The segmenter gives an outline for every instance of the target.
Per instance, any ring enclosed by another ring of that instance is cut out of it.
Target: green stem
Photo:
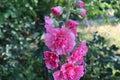
[[[70,55],[70,53],[68,53],[65,55],[60,56],[61,61],[60,65],[62,65],[67,62],[67,59]]]
[[[56,6],[59,5],[59,1],[61,0],[57,0],[56,2]]]
[[[66,56],[64,55],[62,56],[63,64],[66,62]]]
[[[70,9],[71,5],[71,0],[68,0],[67,8],[68,12],[67,10],[66,21],[65,21],[66,23],[69,19],[70,13],[71,13]]]

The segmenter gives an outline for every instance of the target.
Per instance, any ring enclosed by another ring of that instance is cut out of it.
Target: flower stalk
[[[76,44],[77,31],[76,32],[78,25],[79,27],[79,22],[75,20],[70,19],[70,14],[77,11],[76,8],[79,7],[78,4],[81,6],[81,4],[84,5],[84,3],[76,3],[76,0],[75,1],[71,0],[67,0],[67,7],[65,7],[66,13],[66,18],[64,21],[64,14],[63,16],[63,20],[61,20],[66,22],[61,25],[59,22],[59,29],[57,26],[55,21],[57,21],[57,19],[52,19],[55,18],[60,17],[60,15],[62,15],[64,9],[62,8],[64,7],[58,6],[52,7],[51,10],[52,16],[55,16],[51,18],[50,16],[45,16],[45,26],[46,30],[45,39],[45,44],[49,49],[48,51],[44,51],[44,58],[45,64],[47,68],[52,70],[54,80],[80,80],[80,78],[84,75],[85,71],[85,65],[83,64],[84,60],[85,55],[86,56],[88,49],[88,48],[85,41],[83,42],[74,50],[74,48]],[[71,74],[72,71],[72,76]]]
[[[67,8],[66,21],[65,20],[66,24],[69,19],[69,18],[71,11],[71,7],[70,9],[71,5],[71,1],[73,0],[68,0]]]

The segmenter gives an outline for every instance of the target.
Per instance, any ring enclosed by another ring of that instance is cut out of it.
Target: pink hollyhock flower
[[[51,8],[51,11],[54,16],[58,16],[62,14],[62,8],[59,6]]]
[[[76,66],[72,64],[68,63],[66,63],[62,65],[60,71],[57,71],[53,73],[54,80],[79,80],[84,74],[84,68],[81,64],[81,66]]]
[[[84,73],[86,73],[86,63],[84,61],[80,63],[78,63],[78,65],[82,65],[84,68]]]
[[[86,42],[82,42],[80,45],[73,53],[69,58],[68,56],[68,62],[70,63],[74,63],[79,62],[79,63],[83,62],[84,56],[86,56],[87,50],[88,52],[88,47],[86,46]]]
[[[47,24],[52,25],[53,23],[52,17],[51,19],[49,16],[45,16],[45,24]]]
[[[73,20],[69,20],[67,23],[67,27],[71,30],[73,31],[71,32],[73,32],[75,36],[77,36],[77,32],[76,29],[79,24],[78,22]]]
[[[85,4],[83,1],[79,1],[78,4],[79,8],[83,8]]]
[[[44,54],[44,58],[46,66],[48,69],[54,69],[58,67],[59,59],[59,57],[54,53],[53,52],[45,51]]]
[[[78,51],[77,49],[75,52],[74,50],[74,53],[70,56],[68,58],[68,62],[71,63],[77,63],[78,61],[79,65],[84,59],[84,58]]]
[[[88,50],[88,48],[86,44],[86,41],[82,41],[84,42],[81,42],[80,47],[79,45],[78,50],[83,57],[87,55],[86,54]]]
[[[52,18],[48,17],[50,16],[45,16],[45,24],[46,32],[51,32],[52,31],[54,27]]]
[[[55,71],[53,74],[54,80],[66,80],[62,71],[58,70],[59,71]]]
[[[56,28],[52,31],[50,32],[52,33],[46,33],[45,36],[45,43],[48,47],[50,49],[55,52],[59,55],[63,55],[64,54],[65,55],[73,50],[73,49],[75,45],[75,38],[74,34],[67,28],[63,27],[61,28]]]
[[[86,14],[86,9],[82,8],[81,11],[80,15],[83,16],[87,15]]]

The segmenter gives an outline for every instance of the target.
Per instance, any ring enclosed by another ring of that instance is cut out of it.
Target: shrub
[[[42,74],[45,72],[44,64],[42,58],[42,53],[44,46],[43,40],[42,39],[42,35],[44,31],[43,22],[44,24],[44,15],[49,13],[51,11],[47,10],[54,5],[55,5],[55,1],[47,0],[4,0],[0,1],[0,79],[3,80],[25,80],[31,80],[35,79],[36,80],[41,79],[39,80],[44,80],[46,74]],[[43,7],[44,5],[48,5],[44,7]],[[49,5],[47,4],[50,3]]]
[[[92,80],[119,80],[120,78],[120,68],[117,66],[120,66],[120,55],[117,53],[118,47],[115,46],[117,45],[112,44],[114,45],[108,46],[106,44],[107,42],[104,37],[100,35],[96,32],[94,35],[92,40],[88,42],[89,49],[88,53],[86,57],[87,65],[87,70],[86,74],[82,80],[89,80],[87,79]]]

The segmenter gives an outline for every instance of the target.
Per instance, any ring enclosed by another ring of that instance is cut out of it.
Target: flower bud
[[[54,7],[53,8],[52,6],[51,11],[54,16],[60,16],[62,13],[62,7],[58,6]]]
[[[81,16],[85,16],[86,14],[86,9],[82,8],[82,12],[80,14]]]
[[[81,8],[83,8],[85,4],[83,1],[79,1],[78,3],[78,7]]]
[[[86,9],[82,8],[77,8],[76,12],[77,10],[77,13],[81,13],[80,14],[83,18],[86,14]]]

